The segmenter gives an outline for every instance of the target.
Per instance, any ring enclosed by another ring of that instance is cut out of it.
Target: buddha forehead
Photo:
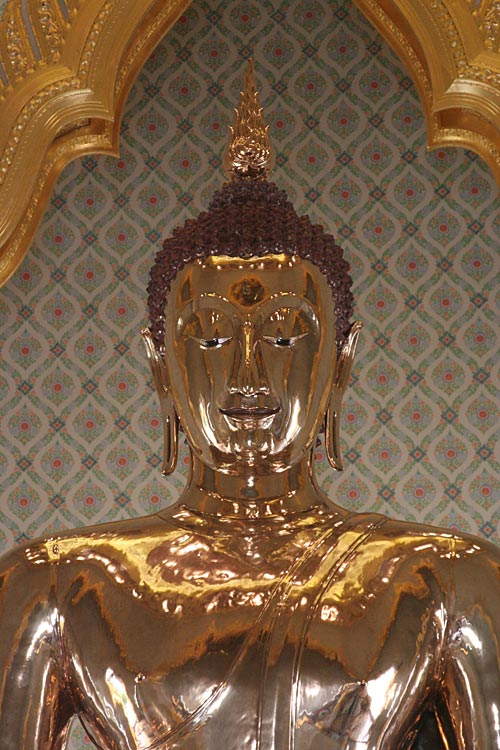
[[[212,306],[222,303],[233,306],[245,315],[257,310],[269,301],[287,297],[287,304],[299,304],[304,301],[318,314],[333,315],[333,301],[330,288],[322,273],[314,264],[297,256],[281,254],[271,254],[262,257],[242,258],[223,256],[213,256],[187,264],[178,275],[168,296],[166,310],[167,316],[173,313],[173,305],[179,311],[187,307],[191,308],[195,305]]]

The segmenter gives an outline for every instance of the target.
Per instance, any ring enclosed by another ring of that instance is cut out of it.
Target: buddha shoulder
[[[0,557],[0,586],[16,578],[20,582],[25,579],[32,584],[36,578],[51,580],[56,570],[67,567],[68,571],[86,566],[90,568],[99,567],[115,572],[119,568],[127,569],[132,572],[139,569],[142,561],[147,561],[161,543],[173,541],[172,537],[181,536],[181,532],[174,529],[166,530],[166,523],[156,516],[148,516],[65,531],[34,540],[11,550]]]
[[[381,586],[390,585],[402,580],[420,582],[434,578],[442,589],[449,592],[456,598],[469,592],[472,600],[480,591],[489,587],[492,594],[495,590],[500,602],[500,548],[486,539],[448,529],[389,519],[385,520],[377,526],[356,551],[353,560],[358,574],[365,580],[378,581]]]
[[[393,547],[405,556],[409,554],[422,553],[437,556],[442,559],[457,560],[475,557],[489,557],[493,560],[500,561],[500,548],[492,542],[474,535],[446,528],[430,525],[385,518],[384,522],[380,524],[371,536],[372,541]]]
[[[238,570],[238,579],[242,573],[241,537],[213,536],[209,530],[179,526],[158,516],[139,518],[64,532],[31,542],[12,551],[0,558],[0,589],[8,580],[35,584],[35,580],[50,582],[57,568],[59,578],[69,583],[71,579],[84,575],[87,580],[95,575],[132,588],[139,585],[157,591],[159,587],[184,585],[198,575],[199,583],[223,584],[222,580],[210,580],[225,570]],[[392,520],[373,514],[349,515],[349,521],[332,528],[326,539],[320,534],[309,535],[302,530],[283,539],[274,551],[273,556],[289,558],[291,546],[296,557],[302,548],[318,548],[305,556],[318,563],[312,576],[315,581],[322,570],[330,569],[337,583],[341,579],[357,580],[384,588],[397,580],[422,578],[425,571],[439,577],[441,587],[450,587],[456,579],[466,586],[500,585],[500,548],[486,540],[442,528]],[[252,577],[252,571],[244,561],[244,577]],[[257,579],[262,572],[257,567],[254,572]],[[265,554],[258,559],[265,565]]]

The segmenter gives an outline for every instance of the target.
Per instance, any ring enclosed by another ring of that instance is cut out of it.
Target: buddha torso
[[[30,622],[31,639],[19,637],[17,658],[26,659],[27,650],[51,649],[64,700],[80,717],[97,745],[108,750],[216,750],[363,749],[404,750],[411,747],[418,718],[427,705],[432,703],[455,649],[463,648],[463,621],[474,614],[453,609],[454,582],[462,564],[484,557],[476,542],[444,532],[392,522],[379,515],[339,515],[322,510],[265,520],[205,517],[178,506],[158,516],[98,527],[31,545],[23,553],[27,566],[46,578],[46,594],[23,608],[22,626]]]
[[[104,750],[429,750],[500,750],[500,553],[494,546],[445,531],[389,521],[382,516],[348,514],[324,499],[314,480],[313,453],[320,426],[325,423],[325,451],[334,469],[342,469],[339,428],[342,398],[350,376],[360,325],[350,322],[353,310],[349,267],[333,237],[297,214],[283,192],[265,180],[272,154],[250,70],[235,123],[229,161],[230,182],[214,195],[208,211],[177,229],[156,257],[148,290],[151,329],[143,332],[164,426],[163,470],[170,473],[176,464],[178,425],[182,424],[191,452],[190,479],[177,505],[157,516],[66,533],[15,551],[0,560],[0,750],[63,750],[70,720],[78,714],[96,746]],[[441,740],[431,733],[438,726],[420,722],[426,708],[439,719]]]

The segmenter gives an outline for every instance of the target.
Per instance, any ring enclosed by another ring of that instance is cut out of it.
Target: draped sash
[[[348,563],[350,557],[386,519],[376,514],[363,515],[350,514],[319,532],[316,538],[281,576],[221,682],[203,703],[181,723],[143,750],[293,750],[297,720],[300,668],[309,627],[321,604],[322,596],[334,579],[340,567]]]

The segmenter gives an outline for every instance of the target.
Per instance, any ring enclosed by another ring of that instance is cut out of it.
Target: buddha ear
[[[143,328],[141,334],[144,342],[156,392],[159,398],[162,419],[163,439],[163,451],[162,474],[169,475],[175,470],[178,453],[178,438],[179,422],[172,397],[168,374],[163,357],[157,349],[151,332],[149,328]]]
[[[361,321],[356,321],[352,325],[336,362],[332,392],[326,415],[325,448],[329,462],[334,469],[340,471],[344,469],[340,447],[340,419],[343,396],[347,387],[353,366],[357,342],[362,326]]]

